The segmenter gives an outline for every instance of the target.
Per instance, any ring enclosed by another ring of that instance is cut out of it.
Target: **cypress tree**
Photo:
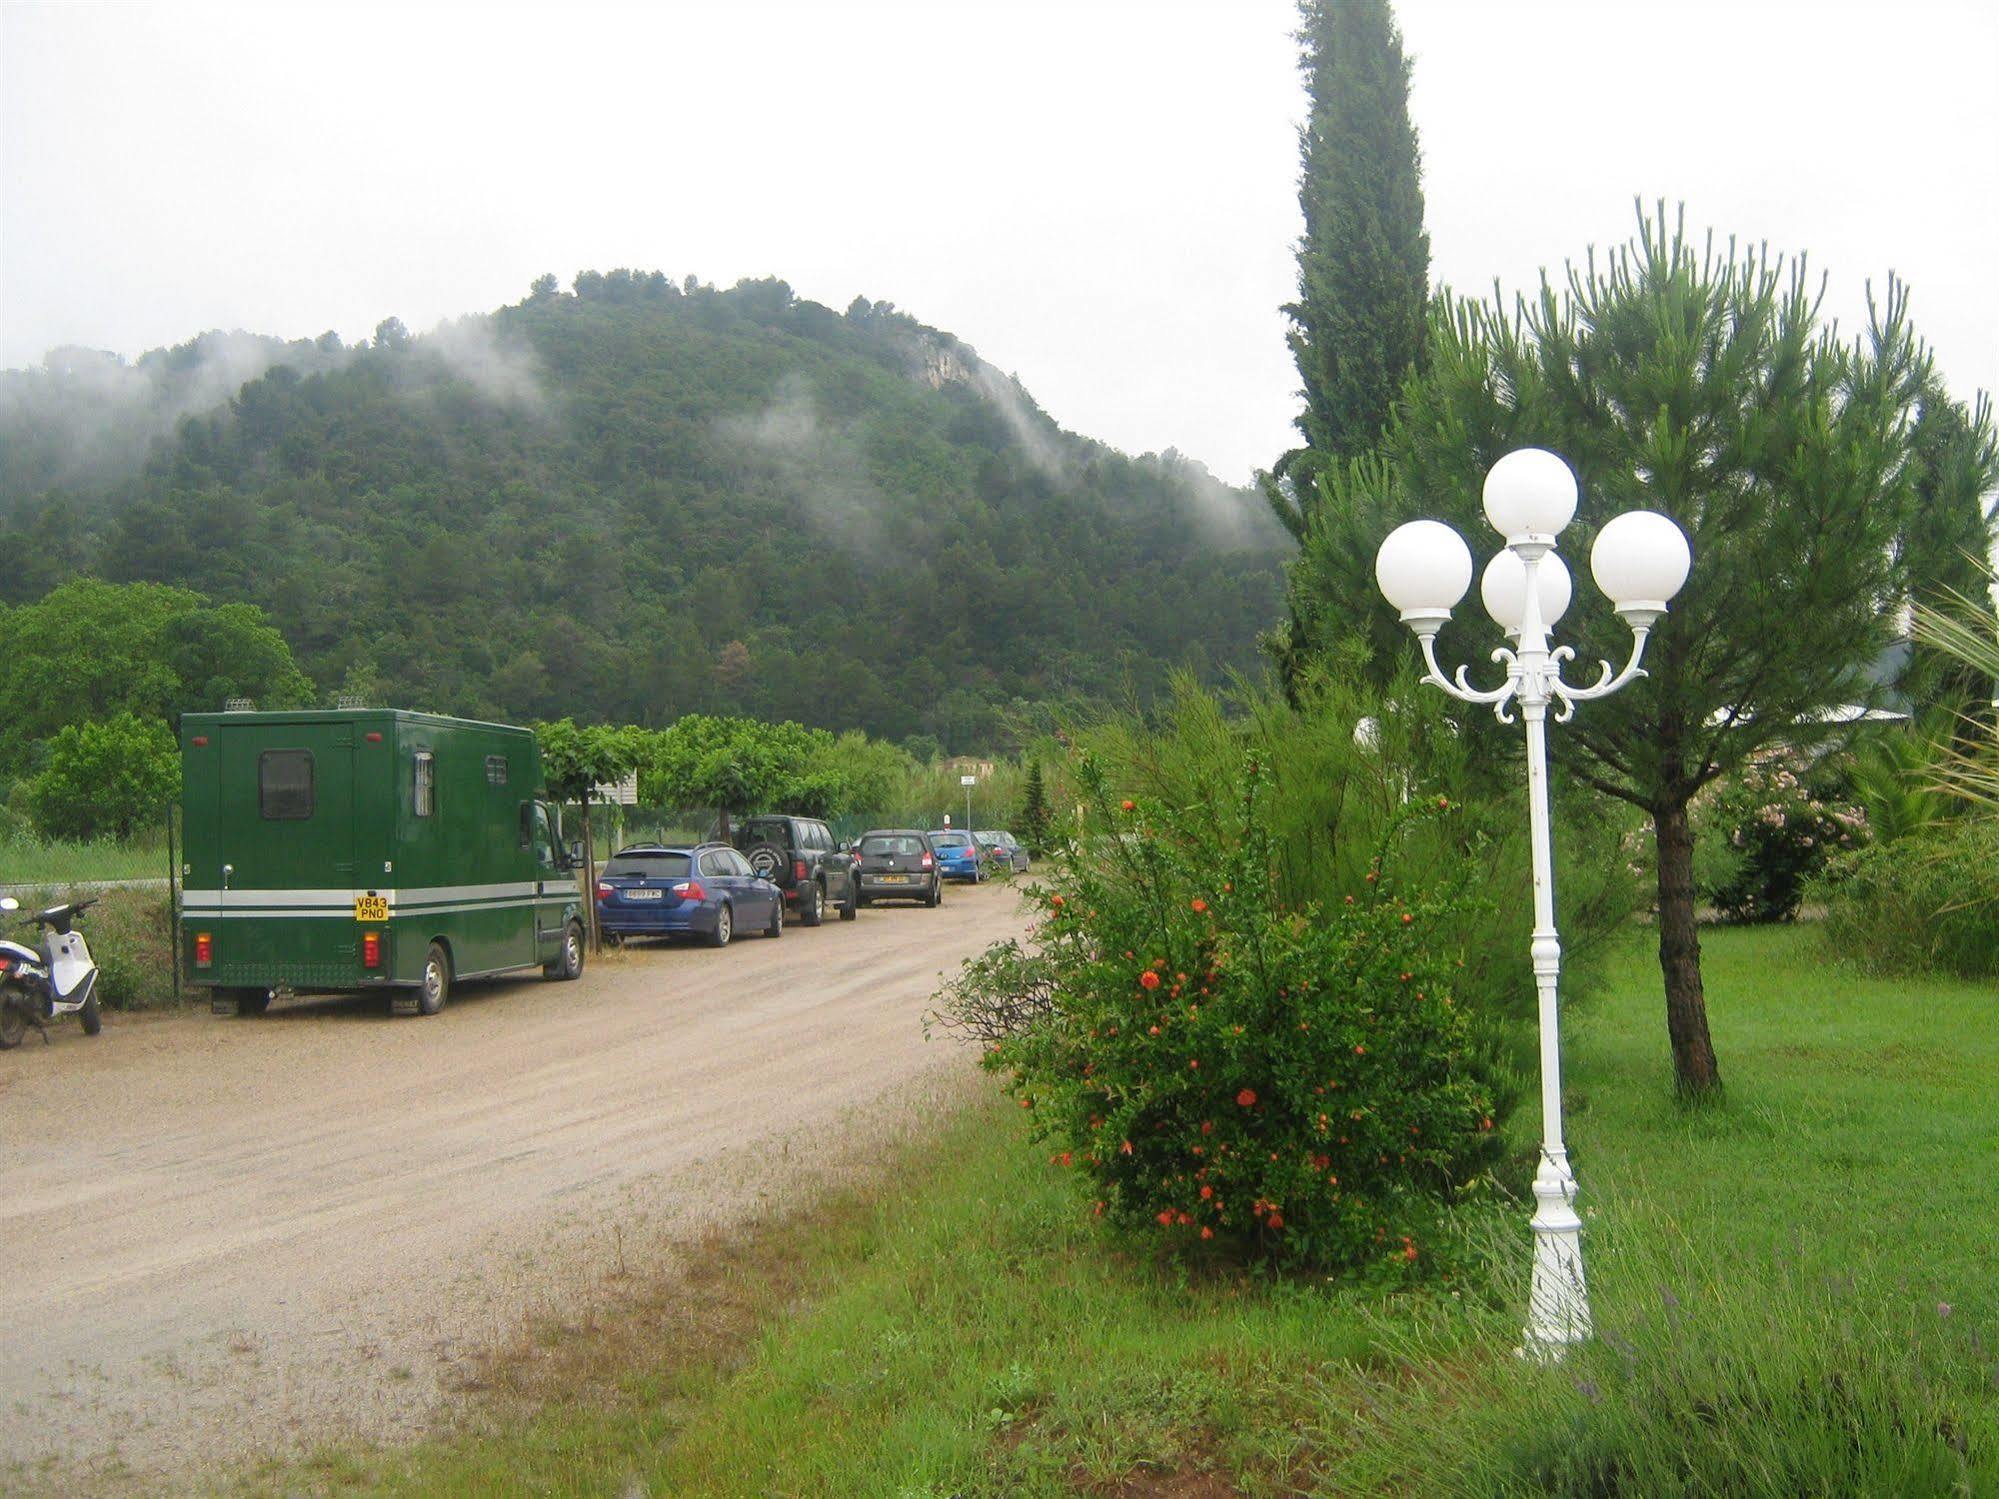
[[[1410,68],[1387,0],[1301,0],[1301,62],[1310,95],[1310,115],[1300,130],[1302,167],[1298,194],[1306,228],[1298,247],[1299,299],[1283,309],[1293,324],[1287,338],[1301,377],[1305,409],[1296,422],[1306,444],[1281,458],[1263,484],[1275,513],[1301,539],[1318,502],[1317,475],[1375,446],[1405,377],[1420,359],[1425,333],[1430,246],[1423,225],[1419,146],[1407,107]]]
[[[1044,851],[1051,819],[1041,767],[1037,758],[1029,762],[1025,783],[1022,817],[1023,830],[1030,852],[1038,854]]]

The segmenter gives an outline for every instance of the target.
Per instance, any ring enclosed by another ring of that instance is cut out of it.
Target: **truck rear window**
[[[685,879],[690,873],[690,855],[684,852],[661,851],[656,853],[622,853],[613,857],[600,872],[606,877],[639,877],[665,879]]]
[[[314,807],[314,763],[312,753],[306,750],[269,750],[259,756],[259,803],[261,816],[267,820],[305,820],[311,818]]]

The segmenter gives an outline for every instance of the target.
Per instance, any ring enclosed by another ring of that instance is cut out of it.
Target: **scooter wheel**
[[[18,1047],[25,1036],[27,1022],[23,1015],[10,1003],[0,1000],[0,1050]]]
[[[102,1024],[101,1013],[98,999],[94,991],[86,997],[78,1013],[82,1029],[86,1036],[95,1036],[100,1032]]]

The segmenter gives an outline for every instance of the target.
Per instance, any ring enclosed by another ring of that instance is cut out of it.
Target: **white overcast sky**
[[[139,353],[214,328],[361,338],[392,313],[414,329],[518,299],[536,274],[629,266],[716,281],[771,274],[837,309],[862,292],[954,332],[1021,379],[1062,424],[1135,453],[1174,446],[1238,481],[1290,445],[1296,386],[1277,307],[1294,292],[1296,125],[1304,109],[1288,0],[1093,0],[653,4],[647,7],[32,5],[3,0],[0,25],[0,367],[30,365],[61,343]],[[1853,3],[1402,0],[1396,8],[1412,58],[1435,279],[1469,292],[1530,286],[1539,269],[1628,237],[1636,198],[1687,202],[1690,223],[1809,255],[1832,279],[1828,308],[1850,332],[1862,316],[1864,283],[1897,270],[1913,285],[1913,316],[1961,398],[1999,383],[1999,6],[1985,0]]]

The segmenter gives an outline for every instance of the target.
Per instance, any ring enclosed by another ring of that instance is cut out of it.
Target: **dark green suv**
[[[843,922],[856,919],[859,902],[854,860],[850,851],[836,842],[825,822],[806,817],[761,815],[741,820],[728,840],[748,860],[753,871],[772,880],[782,890],[785,901],[801,926],[817,926],[828,909],[837,909]]]

